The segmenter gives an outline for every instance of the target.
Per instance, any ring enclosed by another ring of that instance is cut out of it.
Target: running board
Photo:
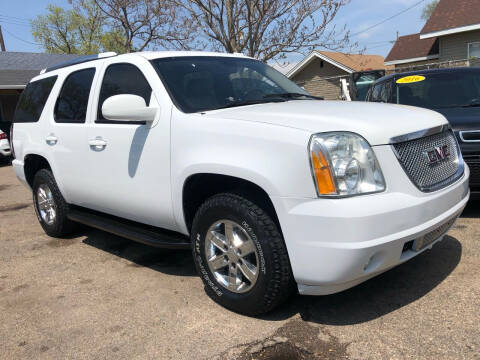
[[[182,234],[176,232],[138,223],[87,209],[71,206],[67,217],[73,221],[117,235],[134,241],[155,247],[173,249],[191,249],[191,244],[188,237]]]

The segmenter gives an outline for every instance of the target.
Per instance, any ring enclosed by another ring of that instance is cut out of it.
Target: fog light
[[[385,259],[385,255],[381,252],[377,252],[369,258],[368,262],[366,262],[363,268],[364,273],[365,272],[372,272],[378,268],[382,265]]]

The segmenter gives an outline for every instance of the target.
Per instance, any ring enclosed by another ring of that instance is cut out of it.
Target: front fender
[[[180,229],[187,234],[183,210],[183,186],[190,176],[201,173],[226,175],[246,180],[259,186],[271,197],[315,198],[316,194],[311,174],[307,148],[310,137],[310,133],[303,130],[251,121],[211,118],[205,115],[177,113],[173,114],[172,123],[172,192],[175,218]]]

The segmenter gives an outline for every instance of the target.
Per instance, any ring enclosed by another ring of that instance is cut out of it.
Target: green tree
[[[52,4],[47,6],[47,14],[37,16],[31,23],[31,28],[32,34],[36,42],[41,43],[46,52],[53,53],[80,54],[92,54],[105,51],[109,51],[126,52],[124,45],[125,41],[122,35],[117,28],[111,24],[93,0],[85,0],[75,3],[73,8],[67,10]]]
[[[428,21],[431,16],[433,13],[439,2],[439,0],[434,0],[427,4],[426,4],[422,11],[421,18],[422,19],[426,21]]]

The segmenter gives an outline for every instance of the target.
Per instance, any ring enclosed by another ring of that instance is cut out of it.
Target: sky
[[[366,48],[365,53],[386,56],[390,50],[398,32],[400,36],[419,32],[425,23],[420,19],[421,9],[431,0],[423,0],[419,5],[392,19],[367,31],[363,31],[390,17],[403,11],[413,5],[417,4],[420,0],[352,0],[350,4],[340,10],[335,20],[335,24],[339,27],[346,25],[352,34],[357,34],[351,39],[359,42],[359,48]],[[70,7],[67,0],[0,0],[0,21],[7,51],[17,51],[42,52],[42,48],[35,44],[30,32],[28,20],[46,12],[46,5],[53,3],[66,8]],[[290,61],[299,61],[303,56],[291,56]]]

